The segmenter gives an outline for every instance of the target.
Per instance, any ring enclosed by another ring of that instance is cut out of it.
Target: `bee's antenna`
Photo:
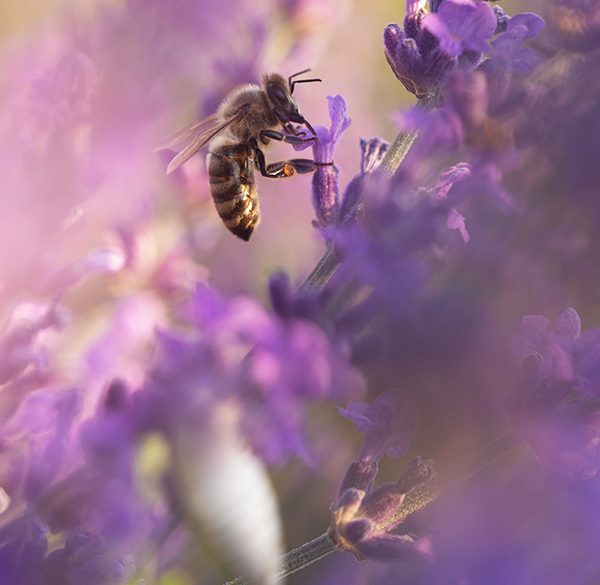
[[[308,72],[312,70],[309,68],[302,71],[296,73],[290,76],[287,83],[291,85],[292,81],[293,78]]]
[[[312,69],[307,69],[300,72],[294,74],[290,76],[288,80],[288,84],[290,88],[290,94],[293,94],[295,84],[299,83],[318,82],[322,82],[322,80],[318,78],[299,80],[293,81],[293,78],[308,72]]]

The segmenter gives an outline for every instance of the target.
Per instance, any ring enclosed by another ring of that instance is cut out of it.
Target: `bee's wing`
[[[165,149],[169,149],[178,152],[197,139],[210,128],[214,127],[217,123],[218,118],[216,114],[214,114],[194,124],[187,127],[171,136],[154,149],[155,153]]]
[[[167,167],[167,174],[171,173],[188,160],[204,146],[233,123],[241,118],[245,112],[239,112],[235,115],[230,117],[223,121],[219,121],[218,115],[214,114],[191,126],[175,134],[155,149],[155,152],[164,149],[179,150],[179,153],[172,159]]]

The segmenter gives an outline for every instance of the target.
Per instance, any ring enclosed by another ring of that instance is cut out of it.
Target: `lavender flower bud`
[[[346,472],[339,489],[338,497],[341,497],[343,493],[350,489],[362,490],[366,493],[372,489],[375,477],[378,469],[378,465],[376,461],[372,461],[370,464],[360,460],[356,460],[351,463]]]
[[[420,549],[411,537],[392,535],[386,533],[401,522],[402,518],[396,516],[406,495],[416,488],[434,480],[435,474],[432,460],[423,461],[417,456],[409,465],[396,484],[385,484],[372,491],[350,488],[340,494],[328,532],[329,538],[338,549],[352,552],[358,560],[369,559],[383,561],[402,561],[417,557],[421,554]]]
[[[377,169],[381,163],[389,146],[389,144],[380,137],[373,137],[367,141],[360,139],[361,155],[361,172],[352,179],[345,189],[340,207],[339,218],[340,226],[355,218],[361,204],[365,176],[371,173]]]
[[[353,419],[358,429],[366,433],[365,440],[357,458],[349,467],[342,482],[328,533],[329,538],[338,549],[351,551],[359,561],[364,559],[389,560],[404,560],[418,554],[411,538],[386,534],[402,518],[391,521],[400,507],[406,494],[418,486],[433,480],[435,476],[431,461],[422,462],[419,456],[411,462],[396,484],[385,484],[373,491],[373,485],[377,469],[377,462],[386,451],[391,456],[401,456],[405,452],[418,424],[418,418],[407,406],[398,390],[389,390],[376,398],[372,405],[359,402],[350,403],[347,410],[339,409],[342,415]]]
[[[315,209],[317,219],[315,225],[319,227],[324,227],[337,224],[338,219],[339,195],[338,182],[339,170],[337,166],[333,164],[326,166],[318,166],[314,172],[312,181],[313,205]]]
[[[407,16],[404,21],[404,31],[396,24],[391,24],[386,27],[383,35],[385,56],[395,76],[404,85],[406,89],[417,97],[421,99],[431,96],[443,83],[445,78],[455,65],[456,59],[440,51],[438,41],[430,32],[423,28],[424,11],[420,10],[414,14]]]
[[[501,33],[505,32],[507,30],[508,22],[512,19],[499,5],[494,5],[493,8],[497,23],[496,29],[494,32],[494,36]]]

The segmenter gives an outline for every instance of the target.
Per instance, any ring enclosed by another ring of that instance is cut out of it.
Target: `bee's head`
[[[295,83],[299,83],[299,81],[291,81],[296,76],[291,76],[287,82],[280,74],[274,73],[263,77],[263,87],[271,106],[276,116],[284,123],[292,122],[305,125],[314,135],[316,135],[312,127],[300,113],[298,103],[292,95]],[[301,80],[304,81],[318,81],[316,80]]]

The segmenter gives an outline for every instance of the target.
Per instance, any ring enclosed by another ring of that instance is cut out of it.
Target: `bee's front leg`
[[[261,139],[266,138],[267,140],[270,139],[281,141],[291,144],[295,145],[299,145],[304,144],[311,141],[315,142],[319,139],[315,136],[308,138],[304,138],[299,135],[290,136],[274,130],[262,130],[260,133]]]

